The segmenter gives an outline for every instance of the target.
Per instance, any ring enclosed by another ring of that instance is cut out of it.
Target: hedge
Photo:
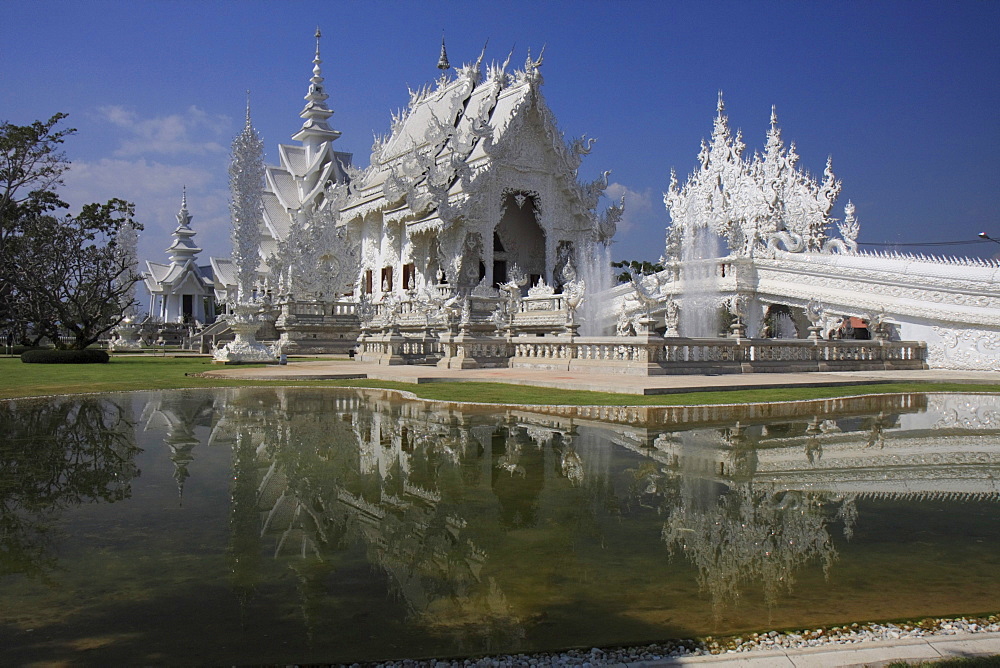
[[[95,349],[71,350],[38,349],[26,351],[20,355],[22,363],[46,363],[69,364],[102,363],[107,363],[110,358],[106,351]]]

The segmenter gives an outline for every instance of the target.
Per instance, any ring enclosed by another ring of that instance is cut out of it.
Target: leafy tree
[[[0,165],[0,244],[17,231],[18,222],[26,216],[69,207],[57,195],[54,189],[62,183],[62,175],[69,167],[64,154],[59,150],[66,137],[76,133],[76,129],[70,128],[55,131],[55,125],[67,116],[59,112],[44,122],[36,121],[27,126],[17,126],[6,122],[0,123],[0,151],[3,155]]]
[[[628,283],[632,274],[649,275],[663,271],[664,267],[659,263],[652,263],[648,261],[627,260],[623,260],[618,262],[612,262],[611,267],[615,269],[621,269],[625,270],[616,275],[616,280],[620,283]]]
[[[26,126],[17,126],[6,122],[0,123],[0,151],[3,157],[0,161],[0,324],[9,331],[23,328],[23,319],[18,311],[27,304],[19,304],[10,281],[13,271],[11,243],[23,232],[22,223],[26,218],[69,206],[56,195],[54,188],[62,183],[61,176],[68,166],[60,147],[66,137],[74,133],[75,129],[54,130],[56,125],[66,114],[56,114],[45,122],[38,121]],[[21,331],[18,338],[25,339]]]
[[[26,345],[36,345],[45,337],[64,348],[59,333],[67,331],[74,337],[70,347],[83,349],[120,323],[132,299],[131,287],[140,279],[131,253],[123,253],[119,241],[122,235],[142,228],[133,222],[134,205],[115,198],[104,204],[86,204],[77,216],[55,214],[69,206],[55,193],[69,164],[60,148],[65,139],[76,132],[72,128],[57,130],[55,126],[67,115],[59,113],[47,120],[20,127],[6,122],[0,124],[0,149],[4,154],[0,166],[0,325]]]

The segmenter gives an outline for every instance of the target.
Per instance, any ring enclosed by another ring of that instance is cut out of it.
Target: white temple
[[[173,233],[173,241],[166,251],[171,263],[167,264],[146,261],[147,270],[144,274],[145,285],[150,295],[149,314],[163,323],[209,323],[215,319],[213,281],[210,267],[198,267],[197,257],[201,250],[194,241],[195,232],[190,226],[192,218],[187,209],[186,191],[182,196],[181,208],[176,216],[178,224]]]
[[[700,149],[697,167],[683,184],[673,175],[664,199],[669,218],[662,272],[605,290],[596,277],[611,270],[592,261],[613,237],[625,201],[598,212],[608,173],[593,182],[580,182],[577,171],[594,140],[565,141],[542,94],[541,58],[528,57],[520,70],[478,59],[453,71],[442,43],[437,82],[410,92],[408,105],[392,118],[389,133],[375,139],[367,168],[354,167],[351,155],[332,148],[341,133],[331,127],[317,30],[312,72],[294,144],[279,144],[279,165],[264,169],[259,230],[233,237],[241,249],[253,237],[259,263],[254,291],[269,334],[283,352],[341,352],[356,348],[363,359],[383,364],[432,363],[450,367],[519,366],[639,374],[923,367],[1000,370],[1000,265],[993,261],[858,252],[859,223],[850,201],[840,221],[833,213],[841,188],[829,161],[819,181],[800,169],[794,145],[785,147],[774,112],[762,152],[745,157],[742,135],[731,133],[720,95],[712,136]],[[197,285],[197,273],[183,279],[180,266],[197,251],[182,220],[168,266],[149,263],[152,287],[175,296],[181,279]],[[216,300],[233,303],[237,270],[231,260],[212,258]],[[195,313],[181,297],[162,297],[164,320]]]

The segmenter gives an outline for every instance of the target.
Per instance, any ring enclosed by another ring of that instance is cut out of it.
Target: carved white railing
[[[283,305],[288,314],[301,320],[320,319],[329,316],[354,316],[356,312],[356,303],[347,301],[326,302],[320,301],[294,301]]]
[[[367,335],[359,338],[358,345],[358,353],[362,361],[383,364],[410,364],[424,361],[438,357],[441,353],[441,341],[436,337],[407,337],[396,332],[383,334]]]
[[[733,373],[763,371],[818,371],[923,368],[927,346],[919,342],[728,339],[695,339],[646,337],[518,337],[513,340],[511,366],[545,368],[606,370],[612,373],[646,374],[675,373]]]
[[[512,354],[511,346],[506,339],[499,337],[464,335],[459,335],[454,337],[446,336],[440,342],[441,360],[438,365],[453,366],[460,368],[469,368],[474,366],[485,367],[506,367]]]
[[[557,294],[524,297],[519,301],[518,313],[529,313],[541,311],[563,311],[564,307],[562,292]]]

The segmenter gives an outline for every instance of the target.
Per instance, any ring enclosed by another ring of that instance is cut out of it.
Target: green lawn
[[[414,384],[373,380],[259,381],[202,378],[184,375],[219,368],[207,358],[138,357],[116,356],[107,364],[22,364],[18,358],[0,358],[0,399],[78,393],[135,390],[276,385],[385,388],[405,390],[426,399],[504,404],[559,405],[609,405],[652,406],[743,403],[798,400],[871,394],[944,391],[973,392],[1000,392],[999,385],[901,383],[840,387],[803,388],[795,387],[646,396],[541,388],[487,382]]]

